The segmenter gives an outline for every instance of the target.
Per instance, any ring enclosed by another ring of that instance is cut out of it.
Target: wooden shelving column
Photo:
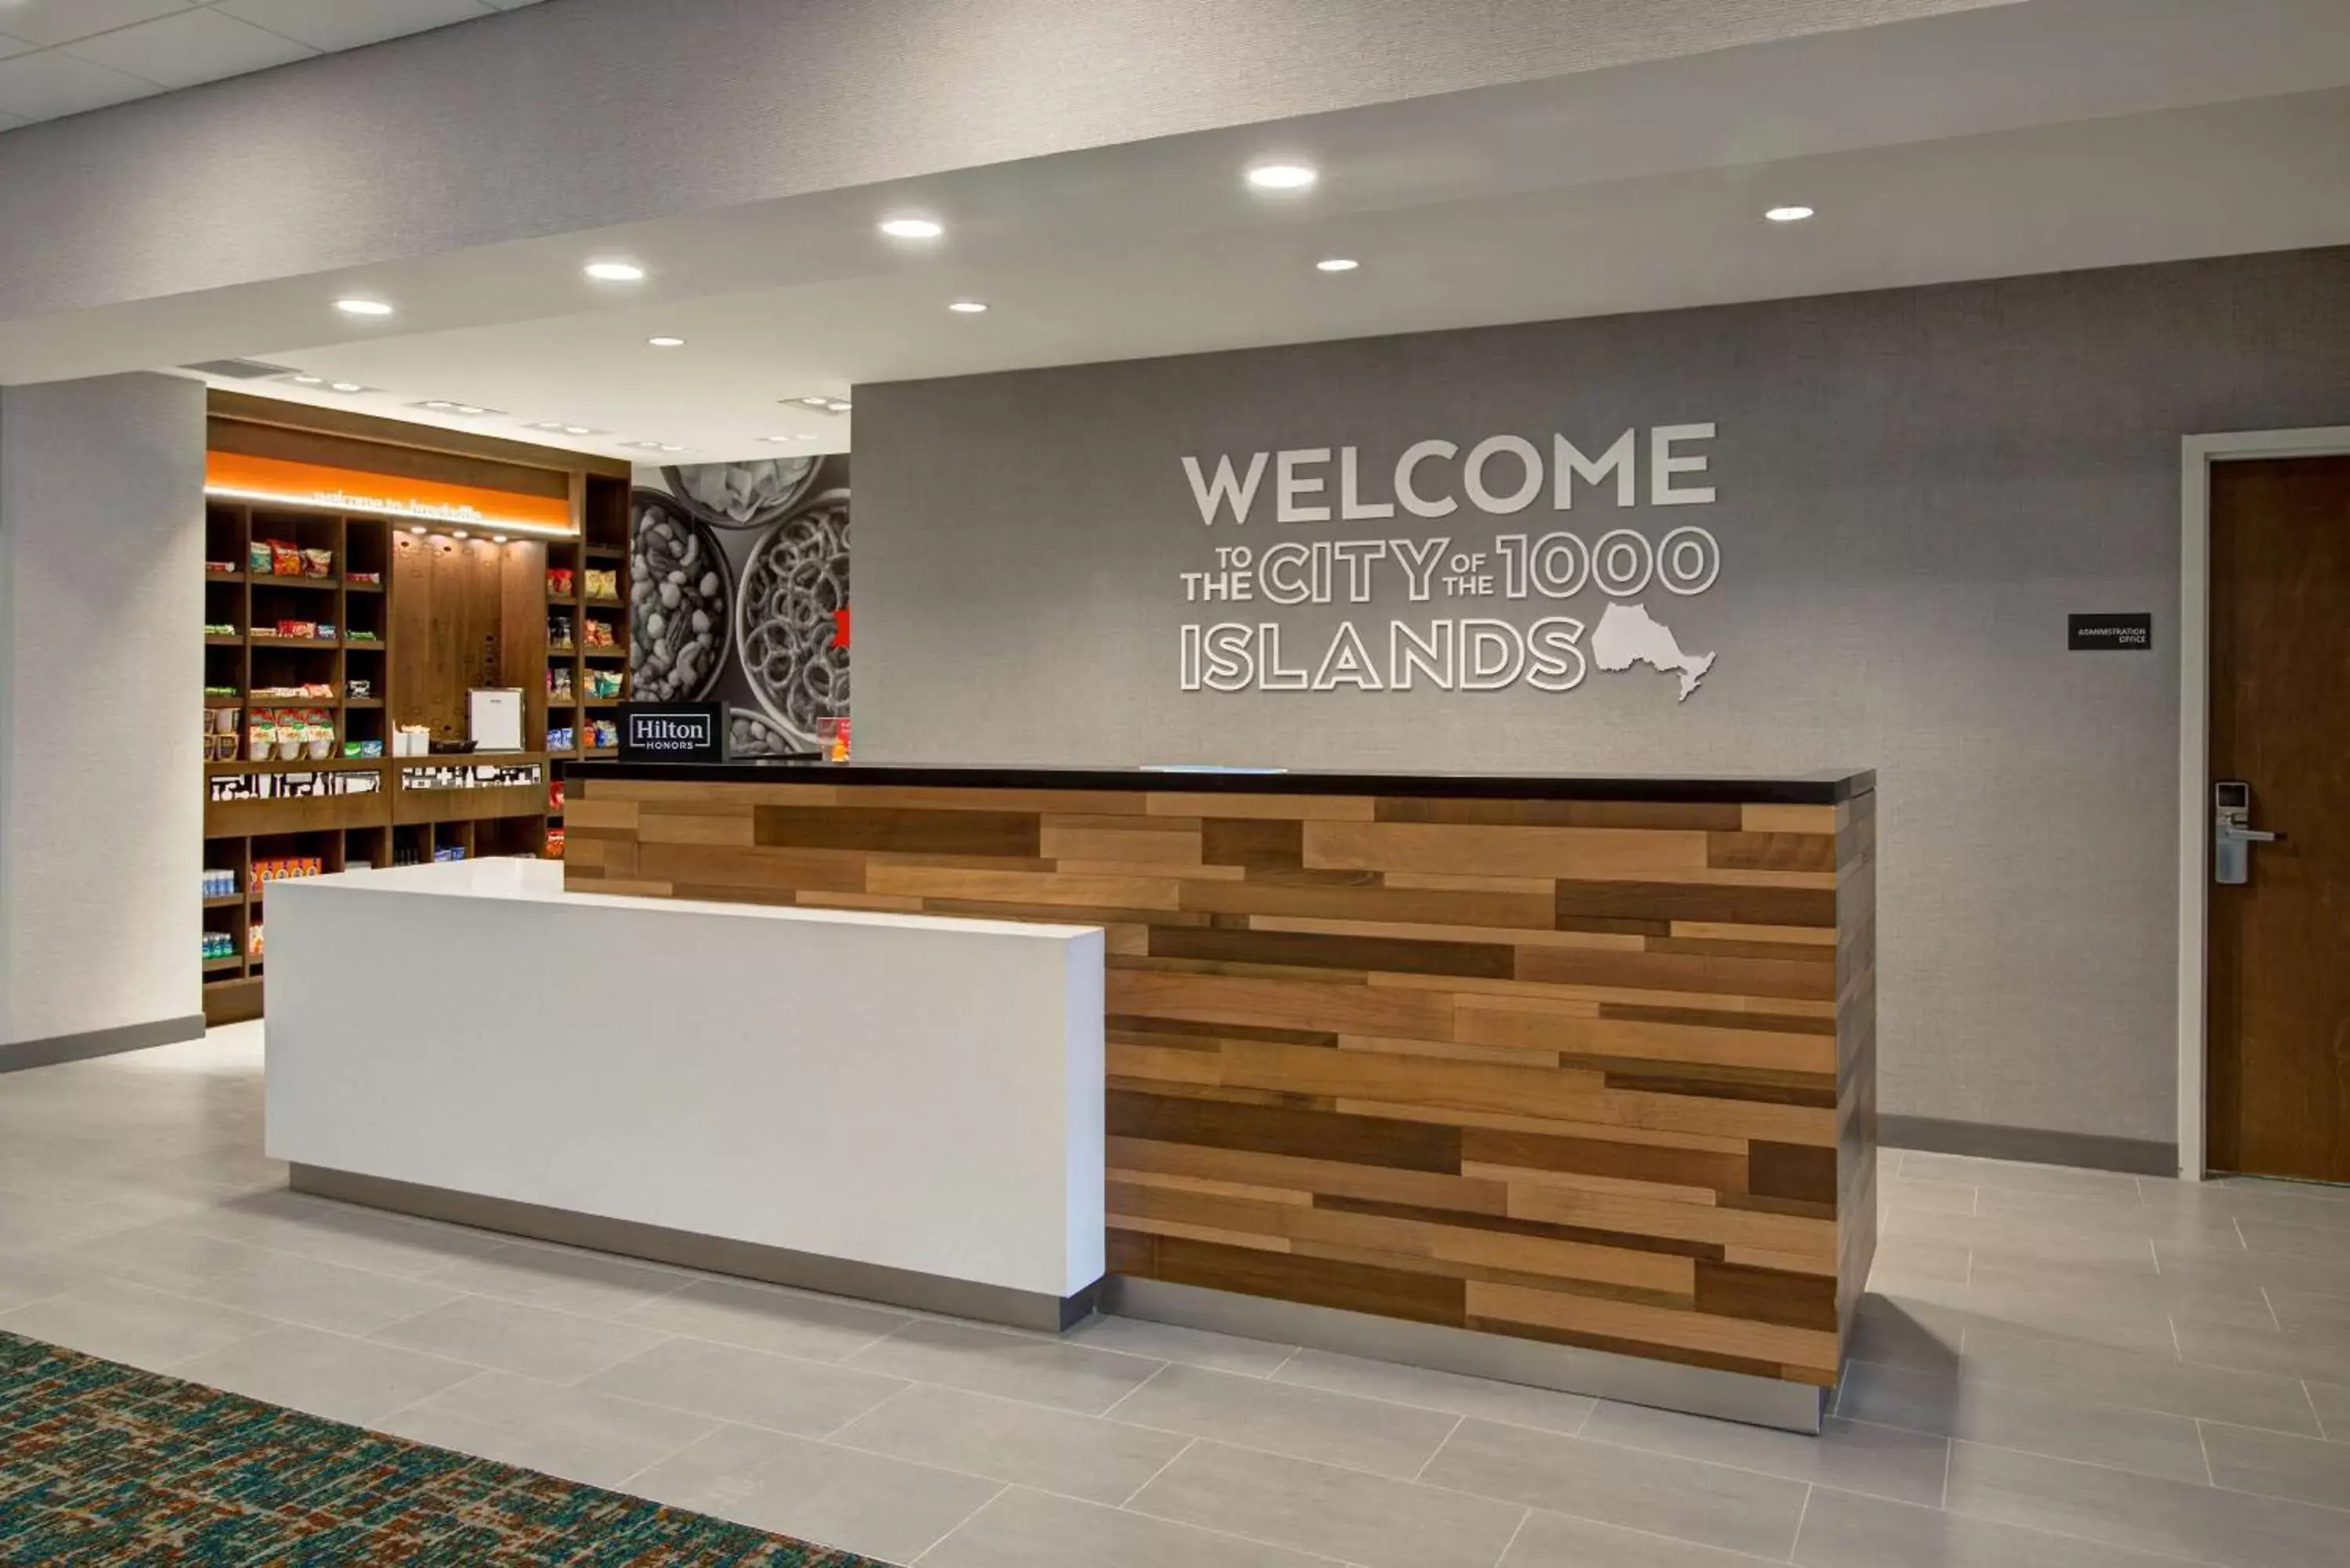
[[[549,735],[550,798],[546,825],[550,829],[561,828],[564,813],[554,805],[552,785],[563,778],[566,761],[616,754],[617,748],[591,748],[589,728],[597,719],[617,722],[619,704],[629,696],[630,619],[629,486],[626,479],[608,475],[588,475],[582,501],[582,536],[579,541],[549,543],[547,567],[570,569],[572,592],[566,597],[547,593],[549,628],[557,615],[569,622],[570,645],[559,647],[550,636],[547,657],[549,671],[567,670],[571,695],[567,701],[548,696],[546,724],[549,731],[569,726],[574,742],[568,749],[557,749]],[[618,591],[614,597],[590,598],[586,592],[587,570],[613,571]],[[598,699],[588,694],[590,670],[616,672],[620,680],[619,694]],[[609,647],[589,647],[586,622],[592,618],[611,628],[614,638]]]

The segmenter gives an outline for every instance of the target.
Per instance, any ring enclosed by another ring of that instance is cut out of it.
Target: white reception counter
[[[306,1190],[603,1250],[1035,1327],[1063,1327],[1084,1313],[1104,1268],[1103,939],[1098,929],[564,893],[559,863],[494,859],[360,872],[274,884],[268,892],[267,1147]],[[380,1005],[358,1005],[388,972],[406,978]]]

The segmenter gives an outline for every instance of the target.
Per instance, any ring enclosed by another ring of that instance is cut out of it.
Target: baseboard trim
[[[182,1017],[35,1040],[0,1044],[0,1074],[105,1056],[200,1038],[207,1027],[202,1012]]]
[[[1197,1286],[1112,1274],[1100,1282],[1103,1313],[1467,1376],[1505,1381],[1814,1435],[1820,1432],[1827,1390],[1808,1385],[1439,1324],[1378,1316],[1311,1303],[1253,1296]]]
[[[1879,1113],[1878,1143],[1885,1147],[2109,1170],[2138,1175],[2176,1177],[2179,1172],[2178,1146],[2173,1143]]]
[[[1067,1298],[793,1251],[777,1247],[298,1163],[289,1165],[289,1189],[355,1204],[627,1257],[1046,1333],[1065,1332],[1094,1312],[1098,1282]]]

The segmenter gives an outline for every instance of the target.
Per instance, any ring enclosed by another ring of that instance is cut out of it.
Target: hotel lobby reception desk
[[[1105,932],[1107,1255],[1110,1310],[1814,1430],[1834,1383],[1874,1249],[1874,803],[1869,773],[1746,781],[597,763],[571,774],[566,887],[572,891],[1092,925]]]

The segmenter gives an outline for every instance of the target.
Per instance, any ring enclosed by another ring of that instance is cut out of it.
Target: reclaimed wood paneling
[[[1110,1268],[1122,1273],[1829,1386],[1874,1248],[1874,794],[1830,806],[1739,802],[1568,800],[863,784],[846,774],[806,784],[583,777],[572,784],[567,884],[574,889],[1093,923],[1107,929]]]

